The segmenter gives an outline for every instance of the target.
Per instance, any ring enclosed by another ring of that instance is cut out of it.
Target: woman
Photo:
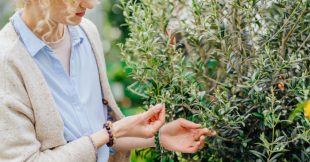
[[[155,147],[155,143],[168,150],[192,153],[203,147],[205,136],[212,136],[216,133],[189,121],[181,119],[165,124],[165,104],[157,104],[144,113],[128,117],[124,117],[118,108],[112,96],[108,82],[100,39],[96,27],[89,21],[83,17],[87,9],[93,8],[94,0],[24,0],[23,9],[16,12],[9,23],[0,31],[0,142],[0,161],[22,161],[33,162],[42,161],[47,162],[51,161],[56,162],[91,162],[98,161],[103,162],[108,161],[111,150],[115,150],[114,160],[118,162],[128,161],[128,151],[136,148]],[[111,123],[107,121],[109,107],[111,111],[111,115],[115,122]],[[155,134],[159,138],[159,142],[154,138]]]

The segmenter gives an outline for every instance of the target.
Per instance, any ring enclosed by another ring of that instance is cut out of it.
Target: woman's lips
[[[85,12],[80,12],[75,14],[78,15],[76,16],[83,17],[85,14]]]

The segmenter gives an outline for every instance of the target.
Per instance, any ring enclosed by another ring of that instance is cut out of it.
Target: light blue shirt
[[[17,11],[12,18],[12,22],[24,45],[38,66],[46,80],[50,90],[53,96],[59,112],[64,122],[64,137],[69,142],[79,138],[82,136],[89,135],[103,128],[103,125],[107,119],[107,110],[106,106],[102,104],[102,99],[103,95],[101,90],[98,69],[93,51],[88,39],[82,29],[78,26],[68,26],[72,44],[71,48],[70,69],[70,75],[66,74],[64,67],[48,45],[36,37],[26,25],[21,18],[21,11]],[[98,150],[98,161],[103,162],[108,161],[109,153],[109,148],[105,145]]]

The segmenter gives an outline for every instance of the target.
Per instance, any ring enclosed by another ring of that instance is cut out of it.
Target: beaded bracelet
[[[159,142],[160,138],[160,134],[159,131],[157,131],[154,138],[154,142],[156,147],[156,150],[160,151],[161,149],[160,140]]]
[[[114,136],[112,132],[112,122],[111,121],[107,121],[104,125],[104,127],[107,131],[109,135],[109,142],[107,144],[108,147],[112,147],[114,143]]]

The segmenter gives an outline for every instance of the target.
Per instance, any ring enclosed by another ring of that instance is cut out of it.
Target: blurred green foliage
[[[5,1],[0,1],[0,30],[9,20],[9,19],[14,12],[13,6],[14,7],[12,2],[10,0],[9,2]]]

